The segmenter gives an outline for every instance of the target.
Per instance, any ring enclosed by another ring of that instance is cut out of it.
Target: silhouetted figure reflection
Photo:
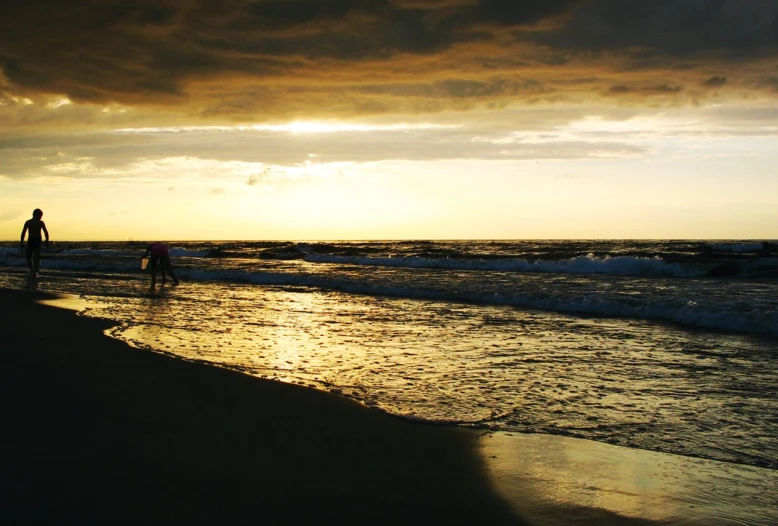
[[[174,284],[178,285],[179,281],[174,272],[170,259],[168,246],[166,244],[159,242],[155,242],[148,246],[144,255],[144,258],[150,255],[151,276],[152,274],[151,286],[154,287],[156,283],[156,272],[157,264],[160,263],[161,267],[162,283],[165,284],[166,280],[165,273],[168,272],[173,280]]]
[[[41,219],[43,215],[42,211],[36,208],[32,213],[33,217],[25,222],[21,235],[21,249],[25,250],[24,240],[27,233],[29,233],[25,254],[30,277],[37,278],[40,265],[40,254],[43,241],[42,233],[45,234],[45,239],[46,247],[48,250],[49,238],[49,233],[44,223]]]

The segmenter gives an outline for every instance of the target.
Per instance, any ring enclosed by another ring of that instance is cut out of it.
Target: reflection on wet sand
[[[481,451],[498,492],[523,516],[532,517],[534,524],[557,524],[572,510],[576,510],[583,525],[599,518],[606,524],[638,524],[647,521],[665,524],[724,525],[736,524],[765,525],[778,523],[778,471],[774,470],[622,447],[574,438],[535,434],[492,433],[481,438]]]

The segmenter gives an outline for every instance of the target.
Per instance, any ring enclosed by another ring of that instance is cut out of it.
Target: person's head
[[[39,209],[37,207],[33,212],[32,214],[34,218],[39,219],[43,216],[43,212]]]

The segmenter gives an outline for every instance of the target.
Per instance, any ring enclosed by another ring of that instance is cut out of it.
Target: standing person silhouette
[[[167,271],[173,280],[175,285],[179,285],[179,281],[176,276],[171,263],[169,253],[169,249],[166,244],[159,242],[155,242],[148,246],[143,257],[151,256],[150,264],[152,277],[151,286],[154,287],[156,283],[156,272],[157,262],[161,263],[162,282],[164,285],[166,280],[165,273]]]
[[[40,258],[41,246],[43,242],[41,233],[45,233],[45,241],[47,250],[49,243],[49,233],[42,219],[43,213],[40,209],[36,209],[32,212],[33,217],[25,222],[21,235],[21,248],[24,249],[25,234],[29,233],[26,249],[26,260],[30,273],[30,277],[37,278],[40,264]]]

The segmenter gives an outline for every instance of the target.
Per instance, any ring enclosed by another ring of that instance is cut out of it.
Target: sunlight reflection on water
[[[773,465],[764,452],[778,450],[774,415],[778,413],[778,381],[772,373],[773,343],[741,335],[693,332],[668,325],[633,320],[578,317],[504,307],[352,295],[298,287],[258,287],[213,283],[190,283],[181,288],[166,288],[158,298],[129,295],[107,299],[91,298],[89,314],[123,321],[111,334],[134,345],[233,368],[261,377],[309,385],[342,393],[370,406],[407,417],[507,430],[561,434],[650,449],[762,465]]]

